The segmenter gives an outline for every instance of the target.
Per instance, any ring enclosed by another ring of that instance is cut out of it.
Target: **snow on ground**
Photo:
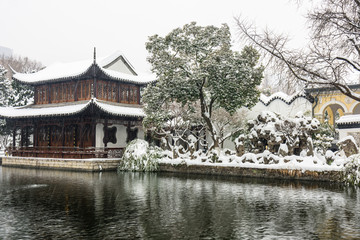
[[[340,156],[335,156],[333,161],[330,165],[326,163],[325,157],[321,155],[313,156],[292,156],[280,157],[272,154],[268,151],[259,154],[247,153],[240,157],[233,155],[227,155],[223,150],[219,156],[218,162],[214,163],[208,160],[210,159],[202,154],[198,155],[194,160],[191,160],[190,156],[185,154],[176,159],[173,159],[169,157],[165,157],[159,160],[159,163],[171,164],[176,165],[180,164],[193,165],[218,166],[231,167],[253,168],[264,169],[280,169],[310,171],[316,171],[320,172],[327,171],[342,171],[345,163],[349,161],[346,157]],[[167,152],[166,156],[171,156],[171,152]]]

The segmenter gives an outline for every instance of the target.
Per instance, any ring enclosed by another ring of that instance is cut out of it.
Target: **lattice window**
[[[56,102],[56,86],[57,85],[53,84],[51,90],[51,102]]]
[[[59,94],[60,92],[59,96],[60,94],[59,100],[60,98],[60,102],[63,102],[65,98],[64,97],[64,84],[60,84],[59,87]]]
[[[130,86],[130,97],[129,102],[133,104],[137,103],[138,101],[138,88],[136,86],[132,86],[131,88]]]
[[[46,103],[46,90],[44,86],[42,89],[42,103]]]
[[[61,138],[62,128],[58,126],[52,126],[51,129],[51,146],[61,146],[62,144]]]
[[[69,100],[74,100],[74,95],[75,83],[71,83],[73,84],[70,84],[69,95],[70,93],[69,97]]]
[[[116,83],[113,83],[112,86],[112,96],[111,100],[114,102],[116,102],[117,98],[117,87]]]
[[[103,85],[103,98],[105,101],[108,97],[108,87],[106,83]]]
[[[37,88],[36,93],[37,94],[36,99],[37,97],[36,103],[39,104],[43,104],[48,103],[48,90],[47,86],[41,86]]]
[[[38,98],[38,104],[41,104],[42,100],[42,91],[39,87],[38,90],[38,95],[37,100]]]
[[[107,96],[106,100],[111,100],[112,96],[112,85],[108,83],[107,84]]]
[[[129,102],[132,103],[133,103],[134,94],[133,87],[130,87],[129,90]]]
[[[39,128],[38,135],[38,146],[48,146],[49,144],[49,128],[46,126],[42,126]]]
[[[65,138],[64,141],[64,145],[68,147],[73,147],[74,145],[74,129],[75,129],[74,125],[67,125],[66,127],[65,125],[64,138]]]
[[[103,97],[103,93],[102,95],[103,89],[102,91],[103,85],[101,81],[98,81],[97,84],[97,97],[98,99],[102,99]]]
[[[120,89],[121,97],[120,102],[124,103],[128,103],[129,101],[129,87],[126,85],[121,85]]]
[[[90,98],[90,82],[88,81],[86,81],[85,86],[85,98],[88,99]]]

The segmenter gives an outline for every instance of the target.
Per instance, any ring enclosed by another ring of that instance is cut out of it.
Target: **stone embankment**
[[[47,158],[42,158],[20,157],[11,157],[7,156],[2,158],[2,166],[19,167],[27,168],[46,169],[70,170],[77,171],[89,171],[93,172],[104,171],[113,171],[117,170],[120,160],[119,158],[115,159],[71,159]]]
[[[228,176],[249,177],[263,178],[280,179],[304,180],[315,181],[340,182],[342,178],[342,171],[318,171],[283,169],[251,168],[237,167],[233,166],[205,165],[197,165],[177,164],[159,163],[159,172],[171,172],[189,174],[218,175]],[[121,160],[119,159],[69,159],[41,158],[19,157],[6,157],[2,157],[2,166],[27,168],[48,169],[97,172],[102,171],[116,171]]]
[[[159,166],[159,170],[163,172],[171,172],[193,174],[221,175],[228,176],[251,177],[264,178],[281,179],[304,180],[317,181],[340,182],[342,178],[342,171],[321,171],[323,172],[316,171],[302,170],[280,169],[253,168],[251,168],[228,166],[190,165],[182,164],[168,164],[160,163]]]

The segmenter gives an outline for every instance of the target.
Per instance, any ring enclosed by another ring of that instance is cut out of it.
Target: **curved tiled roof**
[[[107,69],[100,67],[99,66],[101,72],[105,75],[110,78],[115,79],[121,81],[129,82],[137,84],[145,84],[151,82],[155,80],[152,76],[142,77],[134,75],[131,75],[108,69]]]
[[[346,115],[342,116],[337,120],[336,121],[337,124],[340,125],[358,124],[360,123],[360,114],[354,114],[350,115]]]
[[[113,70],[107,69],[106,70],[106,66],[120,58],[124,59],[133,72],[136,73],[132,66],[120,52],[115,52],[117,53],[111,55],[96,62],[89,60],[67,63],[56,63],[49,66],[37,72],[33,73],[19,73],[15,72],[13,79],[25,84],[34,85],[41,84],[46,82],[67,80],[69,79],[78,78],[87,74],[95,67],[100,70],[103,74],[112,79],[122,81],[129,82],[137,84],[145,84],[154,81],[156,77],[150,76],[143,76],[133,75]]]
[[[92,100],[77,102],[56,104],[38,105],[30,105],[23,107],[0,107],[0,117],[5,118],[32,118],[41,117],[64,116],[69,116],[74,115],[80,113],[84,111],[92,104],[101,110],[109,114],[114,116],[135,117],[145,117],[145,114],[141,106],[135,106],[128,104],[114,104],[97,100],[98,99],[90,99]]]

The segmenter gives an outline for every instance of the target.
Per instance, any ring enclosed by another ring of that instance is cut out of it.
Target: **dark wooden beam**
[[[121,95],[120,88],[120,83],[118,82],[116,83],[117,89],[117,95],[116,98],[117,96],[116,101],[117,102],[119,103],[120,101],[120,93]]]
[[[107,132],[108,124],[108,120],[106,117],[103,129],[104,133],[104,138],[102,139],[106,141],[102,141],[104,142],[104,146],[105,148],[107,147],[108,139],[108,130]]]
[[[38,121],[33,120],[34,131],[33,138],[33,143],[34,147],[37,147],[38,145]]]
[[[74,101],[78,101],[78,93],[77,92],[79,91],[77,91],[80,80],[78,78],[75,83],[74,92]]]
[[[48,90],[47,88],[48,92],[48,102],[50,105],[51,101],[51,84],[47,84],[48,86]]]
[[[16,146],[16,124],[13,129],[13,148],[17,147]]]
[[[140,88],[141,87],[137,86],[137,103],[140,104]]]
[[[92,147],[95,147],[96,145],[96,119],[97,118],[93,117],[91,123],[91,133]]]

